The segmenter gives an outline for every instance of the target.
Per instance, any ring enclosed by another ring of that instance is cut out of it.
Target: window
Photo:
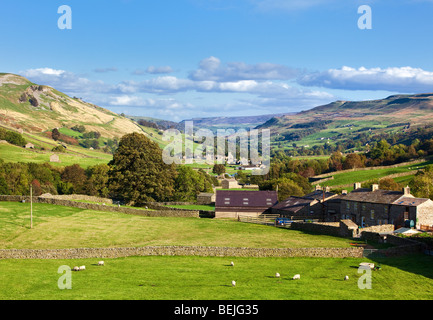
[[[388,214],[388,206],[385,206],[384,209],[384,213],[387,214]]]
[[[356,211],[358,207],[358,203],[356,201],[353,206],[354,206],[354,210]]]
[[[366,209],[366,204],[362,204],[362,210],[365,211]]]
[[[346,202],[346,208],[349,212],[350,208],[350,202]]]
[[[376,211],[372,210],[370,212],[370,219],[373,220],[374,220],[375,212]]]

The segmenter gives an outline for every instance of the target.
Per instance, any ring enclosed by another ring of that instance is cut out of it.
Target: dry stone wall
[[[363,248],[243,248],[221,247],[180,246],[179,246],[150,246],[146,247],[112,248],[88,248],[66,249],[37,250],[27,249],[6,249],[0,250],[0,259],[75,259],[98,258],[116,258],[134,256],[193,256],[216,257],[309,257],[332,258],[345,258],[349,257],[356,258],[361,258],[363,255]]]

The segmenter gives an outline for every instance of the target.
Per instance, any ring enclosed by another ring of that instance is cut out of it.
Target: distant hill
[[[256,127],[271,129],[273,148],[287,150],[300,147],[309,148],[327,143],[332,144],[340,143],[347,144],[354,150],[362,151],[368,148],[368,142],[374,142],[375,138],[388,135],[401,134],[411,129],[433,124],[433,93],[410,95],[394,95],[383,99],[364,101],[337,101],[295,114],[273,117],[264,123]]]
[[[218,129],[231,129],[235,130],[244,129],[248,130],[264,123],[270,119],[275,117],[279,117],[287,115],[294,115],[294,113],[286,113],[282,114],[271,114],[254,116],[230,117],[219,117],[199,118],[195,118],[181,121],[177,126],[178,130],[183,130],[185,127],[185,121],[193,121],[194,129],[208,129],[214,132]]]
[[[76,98],[72,98],[62,93],[51,87],[36,84],[23,77],[17,75],[11,74],[0,73],[0,125],[14,129],[32,133],[40,133],[57,128],[65,127],[70,128],[76,125],[83,125],[89,133],[91,131],[96,131],[100,133],[102,137],[111,138],[119,138],[125,134],[133,132],[142,132],[139,126],[134,122],[113,112]]]

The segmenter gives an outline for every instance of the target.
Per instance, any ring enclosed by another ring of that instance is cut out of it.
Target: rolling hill
[[[365,101],[337,101],[292,115],[286,115],[272,118],[256,128],[266,128],[271,130],[273,147],[287,150],[297,147],[309,148],[327,143],[331,144],[353,142],[352,149],[360,151],[365,150],[369,143],[381,136],[407,132],[411,129],[433,124],[433,93],[411,95],[393,95],[384,99]]]
[[[110,111],[79,99],[70,97],[62,93],[51,87],[34,84],[25,78],[17,75],[4,73],[0,75],[0,123],[4,126],[17,129],[21,129],[25,132],[36,133],[40,133],[57,128],[65,127],[69,128],[75,125],[83,125],[87,131],[97,131],[101,133],[101,136],[108,138],[119,138],[127,133],[136,132],[142,132],[138,125],[129,119],[120,116]]]

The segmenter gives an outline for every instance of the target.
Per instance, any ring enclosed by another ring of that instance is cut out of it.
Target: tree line
[[[31,184],[35,197],[48,192],[54,195],[61,194],[84,194],[94,196],[113,198],[124,203],[140,206],[152,201],[195,201],[198,193],[203,192],[212,192],[213,185],[217,183],[216,179],[208,175],[202,170],[197,170],[184,166],[167,165],[162,160],[162,151],[157,144],[141,134],[134,133],[125,136],[120,140],[118,149],[114,154],[112,161],[107,164],[98,164],[85,169],[77,164],[64,167],[55,167],[48,163],[11,163],[0,160],[0,194],[15,195],[29,195]]]

